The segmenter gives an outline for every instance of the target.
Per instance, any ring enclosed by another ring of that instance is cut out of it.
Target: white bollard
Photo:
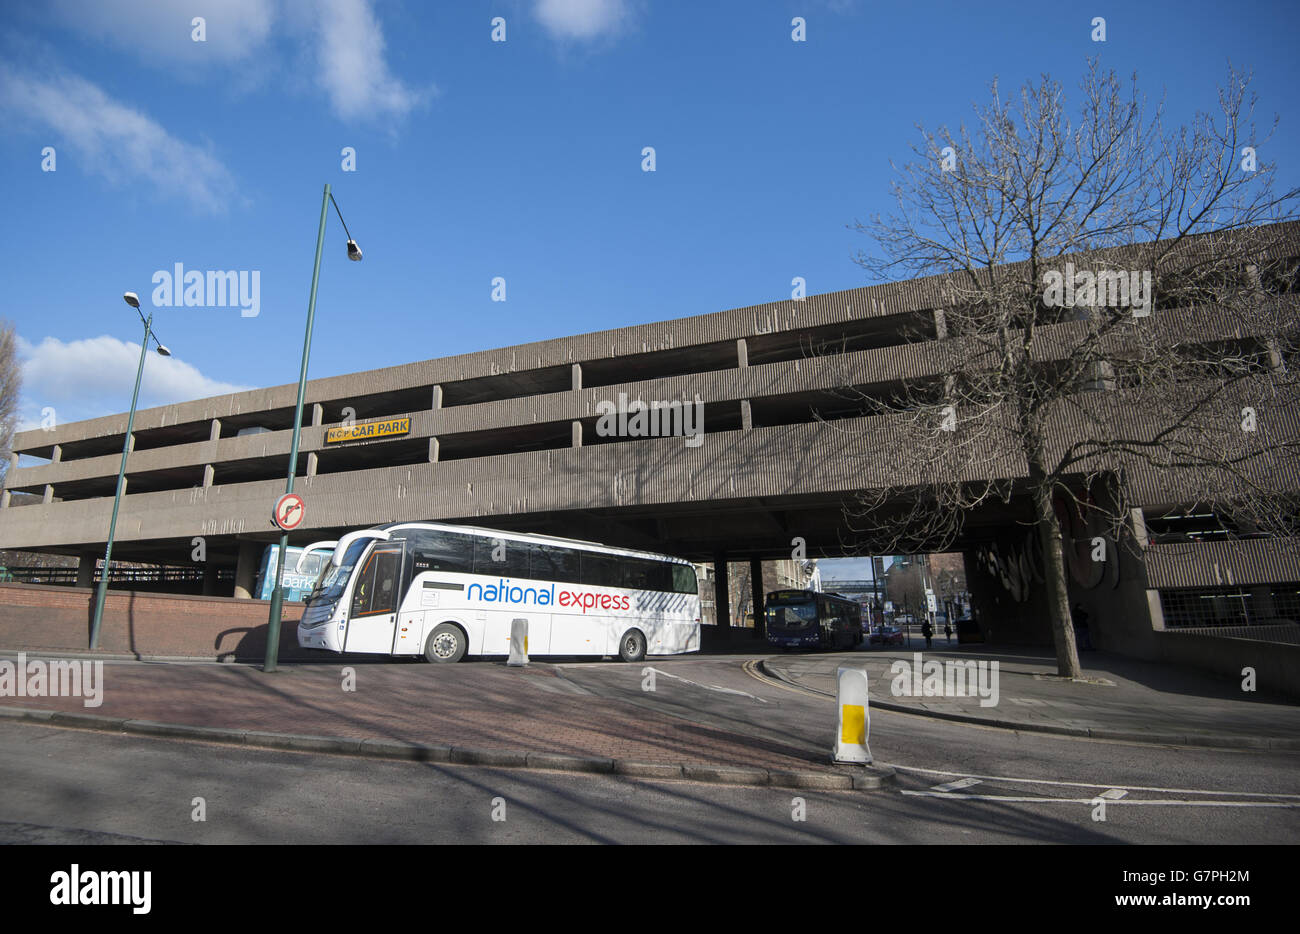
[[[868,745],[869,725],[868,676],[864,669],[852,667],[839,667],[837,671],[837,703],[838,711],[836,737],[832,758],[836,762],[868,764],[873,761]]]
[[[507,665],[514,667],[528,665],[527,647],[528,621],[524,618],[514,618],[512,622],[510,644],[510,652]]]

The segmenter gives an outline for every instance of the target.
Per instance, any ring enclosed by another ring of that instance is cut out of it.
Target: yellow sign
[[[327,429],[325,441],[326,444],[351,441],[367,441],[382,437],[403,435],[409,433],[411,421],[409,417],[365,423]]]

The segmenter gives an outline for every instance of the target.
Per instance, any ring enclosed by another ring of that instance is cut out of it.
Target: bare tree
[[[8,321],[0,321],[0,485],[2,485],[8,470],[14,434],[17,425],[19,401],[21,386],[21,368],[17,358],[15,329]]]
[[[1071,514],[1102,515],[1112,540],[1135,548],[1127,497],[1133,484],[1164,482],[1176,475],[1189,503],[1208,504],[1237,529],[1295,534],[1299,483],[1295,464],[1297,311],[1294,221],[1296,189],[1275,195],[1264,145],[1252,126],[1249,78],[1230,69],[1217,117],[1199,113],[1190,126],[1165,130],[1162,105],[1149,114],[1134,77],[1128,87],[1092,62],[1080,84],[1081,105],[1072,121],[1060,85],[1047,77],[1006,102],[994,81],[990,103],[976,109],[976,130],[925,132],[893,187],[898,210],[853,226],[874,239],[877,249],[856,259],[879,282],[935,275],[943,298],[931,332],[916,335],[934,349],[927,368],[888,393],[856,389],[879,427],[870,450],[894,461],[874,475],[895,477],[862,494],[849,512],[851,524],[889,551],[943,551],[961,536],[969,515],[984,506],[1027,502],[1046,587],[1060,675],[1080,676],[1064,572],[1069,550],[1089,544],[1061,540]]]

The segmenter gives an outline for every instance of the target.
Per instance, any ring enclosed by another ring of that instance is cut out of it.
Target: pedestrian
[[[945,633],[947,640],[948,644],[951,644],[952,634],[952,628],[950,623],[946,622],[945,625]]]
[[[928,618],[923,624],[922,629],[922,635],[924,636],[926,643],[926,648],[930,649],[934,630]]]
[[[1077,647],[1081,651],[1093,651],[1088,624],[1089,615],[1080,602],[1075,603],[1072,614],[1076,636]]]

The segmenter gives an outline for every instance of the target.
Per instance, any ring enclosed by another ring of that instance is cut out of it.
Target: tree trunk
[[[1043,552],[1048,602],[1058,665],[1058,674],[1063,677],[1078,678],[1081,672],[1070,611],[1066,581],[1061,532],[1052,504],[1052,491],[1050,483],[1042,483],[1035,489],[1036,525],[1040,546]]]

